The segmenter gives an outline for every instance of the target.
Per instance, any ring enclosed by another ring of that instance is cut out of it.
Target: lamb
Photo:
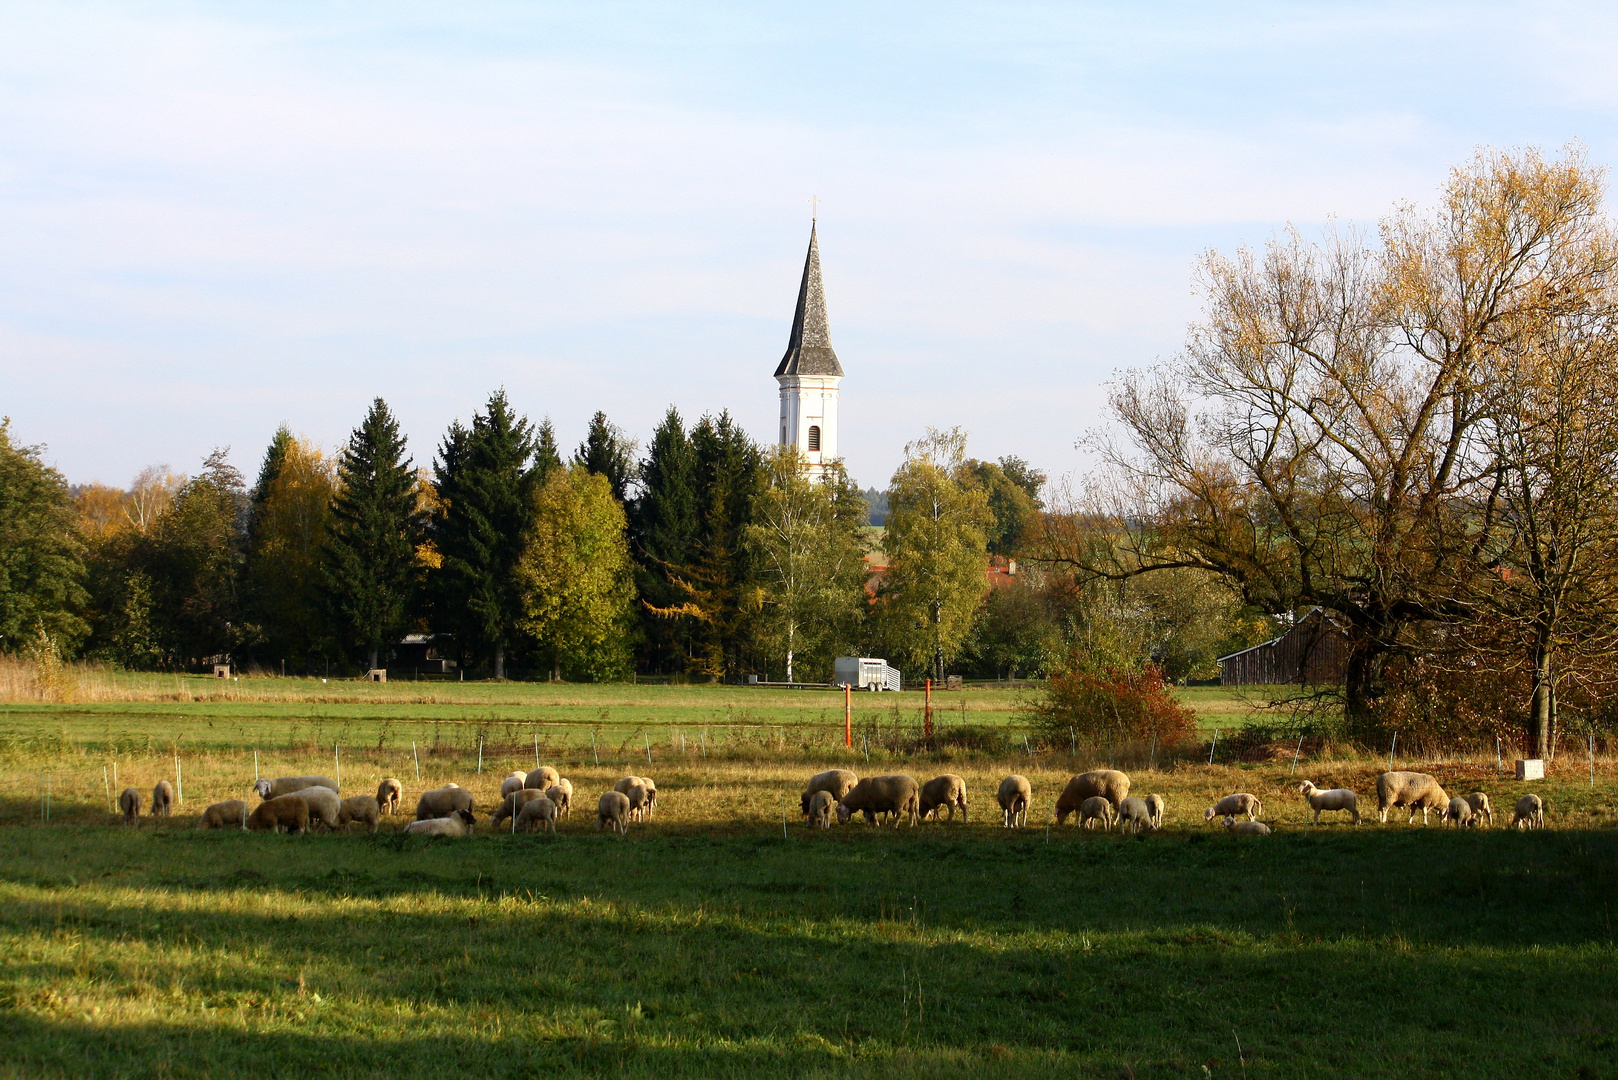
[[[381,807],[373,796],[360,795],[341,800],[338,812],[338,825],[346,830],[349,825],[355,822],[368,825],[371,833],[377,832]]]
[[[647,816],[651,794],[643,781],[637,778],[636,782],[629,785],[622,793],[628,800],[631,820],[641,821]]]
[[[541,796],[525,802],[516,818],[515,830],[522,832],[534,832],[542,830],[554,833],[557,810],[556,805],[548,796]]]
[[[964,824],[967,820],[967,793],[964,779],[954,774],[943,774],[923,784],[919,794],[919,810],[921,818],[925,819],[931,816],[935,819],[940,809],[947,809],[952,822],[957,806],[961,812]]]
[[[299,777],[283,777],[272,780],[266,778],[258,780],[254,786],[261,799],[267,800],[311,787],[324,787],[340,794],[339,784],[325,776],[301,776]]]
[[[1440,819],[1440,825],[1452,821],[1459,827],[1469,827],[1474,824],[1471,804],[1464,798],[1456,797],[1451,799]]]
[[[296,833],[304,833],[308,831],[310,804],[293,794],[263,800],[248,817],[247,828],[254,831],[286,831]]]
[[[1234,793],[1223,798],[1205,810],[1205,822],[1211,822],[1217,817],[1233,818],[1244,813],[1249,821],[1255,820],[1262,812],[1261,800],[1257,796],[1247,793]]]
[[[1488,795],[1480,791],[1475,791],[1464,796],[1472,811],[1475,826],[1477,823],[1476,819],[1480,816],[1492,827],[1492,810]]]
[[[520,770],[512,773],[502,781],[500,792],[502,799],[515,791],[522,790],[526,787],[526,773]]]
[[[1151,828],[1151,814],[1145,798],[1131,797],[1122,800],[1118,810],[1120,829],[1137,834],[1144,828]]]
[[[561,778],[559,772],[554,768],[547,766],[541,766],[530,772],[525,776],[524,788],[535,789],[543,791],[557,784]]]
[[[234,799],[215,803],[207,807],[199,819],[198,830],[232,827],[245,828],[246,810],[246,801],[238,799]]]
[[[440,818],[420,819],[410,822],[403,831],[407,834],[424,836],[469,837],[474,834],[475,817],[469,810],[457,809],[448,816]]]
[[[1407,824],[1413,823],[1415,813],[1418,809],[1423,813],[1424,825],[1428,822],[1428,811],[1443,812],[1448,806],[1449,798],[1437,781],[1428,774],[1398,771],[1380,773],[1376,782],[1381,823],[1386,823],[1389,810],[1394,807],[1406,807],[1410,810]]]
[[[1261,821],[1247,821],[1237,822],[1232,818],[1226,818],[1226,828],[1232,833],[1238,835],[1258,835],[1267,836],[1271,834],[1271,828]]]
[[[1078,824],[1082,827],[1093,828],[1093,822],[1099,819],[1104,830],[1110,830],[1114,820],[1114,810],[1112,804],[1102,796],[1093,796],[1085,799],[1080,805]]]
[[[641,777],[641,781],[647,790],[647,798],[645,812],[648,817],[654,814],[658,803],[658,790],[654,780],[649,777]]]
[[[505,796],[500,805],[491,816],[490,823],[492,827],[499,827],[502,823],[515,814],[520,814],[521,809],[530,801],[546,797],[545,792],[535,789],[525,788]]]
[[[834,769],[818,773],[811,777],[800,799],[801,810],[805,815],[809,814],[813,795],[819,791],[826,791],[831,795],[834,802],[838,801],[856,785],[858,778],[853,772],[841,769]]]
[[[810,799],[806,813],[806,826],[818,826],[824,829],[830,829],[836,801],[830,792],[825,790],[817,790]]]
[[[1126,774],[1116,770],[1095,770],[1072,777],[1056,803],[1057,824],[1063,823],[1067,816],[1078,810],[1086,798],[1102,796],[1116,809],[1123,798],[1128,796],[1130,780]]]
[[[418,801],[416,820],[422,820],[446,818],[461,811],[471,812],[474,808],[474,801],[470,792],[454,784],[449,784],[444,787],[424,792]]]
[[[1529,830],[1544,827],[1544,805],[1542,799],[1537,794],[1526,794],[1521,797],[1516,804],[1512,828],[1522,827]]]
[[[1161,795],[1153,793],[1148,795],[1145,800],[1150,817],[1151,829],[1156,830],[1161,829],[1166,809],[1166,801]]]
[[[863,813],[868,824],[875,823],[877,814],[892,814],[895,829],[903,818],[908,818],[913,826],[919,823],[919,785],[915,779],[905,774],[893,774],[860,780],[839,800],[837,810],[839,822],[846,823],[855,811]]]
[[[1320,814],[1324,811],[1332,811],[1345,810],[1350,813],[1355,825],[1361,824],[1361,817],[1357,809],[1357,795],[1353,790],[1343,788],[1324,790],[1317,788],[1312,781],[1305,780],[1300,786],[1299,791],[1314,811],[1313,823],[1318,825]]]
[[[139,793],[134,787],[126,787],[120,795],[119,804],[126,825],[138,825],[141,798]]]
[[[402,799],[403,790],[401,782],[394,778],[385,778],[379,784],[375,797],[381,813],[390,815],[397,812]]]
[[[1027,779],[1020,775],[1012,775],[1003,779],[997,791],[997,801],[1003,812],[1003,826],[1009,828],[1019,827],[1025,824],[1027,810],[1031,802],[1031,787]]]
[[[153,816],[169,816],[174,798],[174,788],[167,780],[161,780],[153,788],[151,812]]]
[[[570,816],[572,793],[572,785],[566,778],[559,780],[557,784],[546,790],[545,794],[555,805],[559,814],[563,816]]]
[[[309,818],[311,823],[318,821],[334,831],[340,824],[341,805],[337,792],[322,786],[309,786],[289,794],[306,802],[309,807]]]
[[[602,795],[598,802],[598,817],[594,830],[599,831],[610,826],[613,831],[621,835],[627,834],[627,829],[629,810],[629,799],[622,792],[610,791]]]

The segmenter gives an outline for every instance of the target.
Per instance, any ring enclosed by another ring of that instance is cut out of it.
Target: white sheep
[[[1512,828],[1522,827],[1529,830],[1544,827],[1544,804],[1539,795],[1529,793],[1522,796],[1516,804]]]
[[[1093,828],[1093,821],[1100,821],[1104,830],[1110,830],[1113,824],[1115,812],[1111,802],[1103,796],[1092,796],[1083,800],[1078,809],[1078,823],[1081,827]]]
[[[919,800],[919,812],[922,819],[932,817],[935,821],[940,810],[947,809],[951,821],[958,806],[962,816],[963,823],[967,821],[967,794],[965,780],[956,774],[943,774],[921,785]]]
[[[153,787],[151,811],[153,816],[169,816],[174,799],[174,789],[168,780],[161,780]]]
[[[555,804],[559,816],[570,816],[572,793],[572,785],[566,778],[559,780],[557,784],[546,790],[545,795]]]
[[[526,787],[526,772],[518,770],[506,777],[501,784],[500,793],[502,798],[509,796],[512,792],[522,790]]]
[[[408,823],[403,830],[405,834],[424,836],[460,837],[471,837],[474,833],[475,818],[472,813],[466,810],[455,810],[447,817],[422,819]]]
[[[378,828],[380,813],[380,806],[374,797],[367,795],[360,795],[342,799],[339,805],[338,816],[339,826],[346,830],[348,826],[356,822],[369,826],[369,831],[375,833]]]
[[[1151,815],[1146,800],[1138,797],[1126,797],[1120,801],[1118,810],[1120,829],[1137,835],[1143,829],[1151,829]]]
[[[807,816],[810,812],[810,806],[813,795],[818,791],[824,790],[832,796],[834,803],[838,801],[858,783],[857,775],[847,770],[833,769],[818,773],[811,777],[800,799],[801,812]]]
[[[1352,816],[1353,822],[1356,826],[1362,822],[1357,807],[1357,794],[1351,790],[1341,788],[1337,789],[1321,790],[1311,781],[1307,780],[1300,785],[1299,792],[1314,811],[1314,823],[1318,825],[1320,814],[1324,811],[1348,811]]]
[[[1028,780],[1020,775],[1011,775],[1003,779],[997,791],[997,801],[1003,812],[1003,826],[1009,828],[1019,827],[1025,824],[1027,811],[1031,801],[1031,787]]]
[[[1161,795],[1154,793],[1148,795],[1145,800],[1149,815],[1151,829],[1156,830],[1161,829],[1166,809],[1166,801]]]
[[[317,821],[322,823],[329,829],[335,830],[341,826],[341,802],[336,791],[323,786],[310,786],[288,793],[306,802],[309,807],[309,820],[311,824]]]
[[[470,792],[451,782],[444,787],[425,792],[419,797],[416,816],[417,820],[423,820],[448,817],[463,810],[471,813],[474,809],[474,799]]]
[[[324,787],[340,793],[339,784],[326,776],[310,775],[312,776],[284,777],[273,779],[263,778],[255,782],[254,787],[261,799],[268,800],[310,787]]]
[[[548,766],[541,766],[528,773],[525,778],[524,787],[541,790],[546,790],[550,787],[556,785],[560,779],[560,774],[555,768]]]
[[[534,789],[524,788],[506,795],[490,817],[490,826],[496,828],[515,814],[520,814],[521,809],[530,801],[546,797],[545,793]]]
[[[139,791],[132,787],[126,787],[121,793],[119,799],[120,810],[126,825],[137,826],[140,812],[141,798]]]
[[[514,829],[519,832],[527,832],[546,831],[554,833],[557,814],[556,804],[548,797],[540,796],[524,803],[516,818]]]
[[[806,818],[806,825],[829,829],[832,823],[836,802],[831,793],[825,790],[816,790],[810,798]]]
[[[1477,819],[1481,816],[1492,828],[1492,809],[1488,795],[1480,791],[1475,791],[1464,796],[1471,808],[1474,820],[1472,824],[1477,825]]]
[[[245,800],[233,799],[212,804],[206,808],[199,819],[198,828],[205,829],[235,827],[245,829],[246,805]]]
[[[1440,819],[1441,825],[1447,822],[1452,822],[1458,827],[1470,827],[1473,823],[1473,814],[1471,804],[1464,798],[1456,797],[1451,799]]]
[[[1412,772],[1392,771],[1379,774],[1376,784],[1378,793],[1379,816],[1382,823],[1386,823],[1389,810],[1395,807],[1406,807],[1410,810],[1407,824],[1413,823],[1415,812],[1419,809],[1426,825],[1429,811],[1443,812],[1449,806],[1449,798],[1436,779],[1427,774]]]
[[[1246,821],[1236,822],[1234,818],[1226,817],[1226,828],[1232,833],[1238,835],[1258,835],[1267,836],[1271,834],[1271,828],[1261,821]]]
[[[644,783],[637,778],[637,782],[632,784],[623,792],[629,803],[629,809],[630,819],[636,821],[644,820],[647,815],[650,793]]]
[[[375,797],[381,813],[386,814],[396,813],[402,800],[403,787],[400,781],[394,778],[384,778],[378,785],[377,793]]]
[[[597,832],[609,827],[615,832],[621,835],[626,835],[630,806],[628,797],[620,791],[610,791],[603,794],[598,801],[598,816],[595,828]]]
[[[1249,793],[1234,793],[1223,798],[1205,810],[1205,822],[1211,822],[1217,817],[1232,819],[1238,815],[1245,815],[1249,821],[1254,821],[1262,812],[1262,803],[1258,797]]]

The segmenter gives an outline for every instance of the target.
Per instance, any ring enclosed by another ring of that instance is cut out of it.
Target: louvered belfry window
[[[811,452],[819,452],[821,448],[821,428],[817,425],[811,425],[808,430],[808,450]]]

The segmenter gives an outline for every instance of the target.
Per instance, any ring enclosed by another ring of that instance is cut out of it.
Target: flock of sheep
[[[245,800],[233,799],[212,804],[202,813],[198,827],[305,832],[315,823],[337,831],[359,823],[376,832],[382,816],[398,812],[403,795],[402,783],[393,777],[382,780],[375,794],[341,798],[337,783],[322,775],[258,780],[253,787],[261,801],[250,811]],[[967,789],[963,777],[946,773],[923,783],[903,773],[861,779],[849,770],[831,769],[811,776],[800,802],[807,825],[827,828],[861,814],[867,823],[935,820],[944,812],[967,819]],[[1135,832],[1162,827],[1167,803],[1161,795],[1129,796],[1131,780],[1124,772],[1104,768],[1073,776],[1054,804],[1057,825],[1077,814],[1078,825]],[[550,766],[514,772],[502,782],[500,801],[489,820],[492,827],[517,832],[555,831],[557,819],[572,814],[573,785]],[[1464,827],[1493,822],[1489,797],[1482,791],[1451,799],[1434,777],[1424,773],[1389,771],[1376,778],[1379,819],[1385,823],[1390,809],[1407,808],[1412,823],[1416,813],[1439,812],[1441,821]],[[472,792],[452,783],[421,794],[406,834],[470,837],[476,824]],[[595,828],[625,834],[630,823],[652,816],[657,806],[657,786],[650,778],[630,775],[599,797]],[[1237,834],[1269,835],[1260,798],[1240,791],[1223,797],[1204,811],[1205,822],[1221,818],[1226,828]],[[996,795],[1005,828],[1024,826],[1033,796],[1028,779],[1013,774],[1001,780]],[[1324,790],[1305,780],[1298,790],[1319,821],[1322,812],[1345,812],[1359,825],[1358,794],[1347,788]],[[1538,795],[1526,794],[1517,803],[1512,827],[1539,828],[1544,826],[1544,804]],[[152,791],[151,813],[167,817],[174,800],[173,786],[161,780]],[[127,824],[139,822],[141,794],[131,786],[120,794],[120,808]]]

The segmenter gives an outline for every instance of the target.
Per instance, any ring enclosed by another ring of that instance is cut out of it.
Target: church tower
[[[811,236],[788,347],[774,374],[780,386],[780,409],[779,444],[796,446],[807,462],[809,475],[817,479],[823,477],[826,464],[837,458],[837,424],[838,388],[844,374],[830,341],[815,222],[811,224]]]

